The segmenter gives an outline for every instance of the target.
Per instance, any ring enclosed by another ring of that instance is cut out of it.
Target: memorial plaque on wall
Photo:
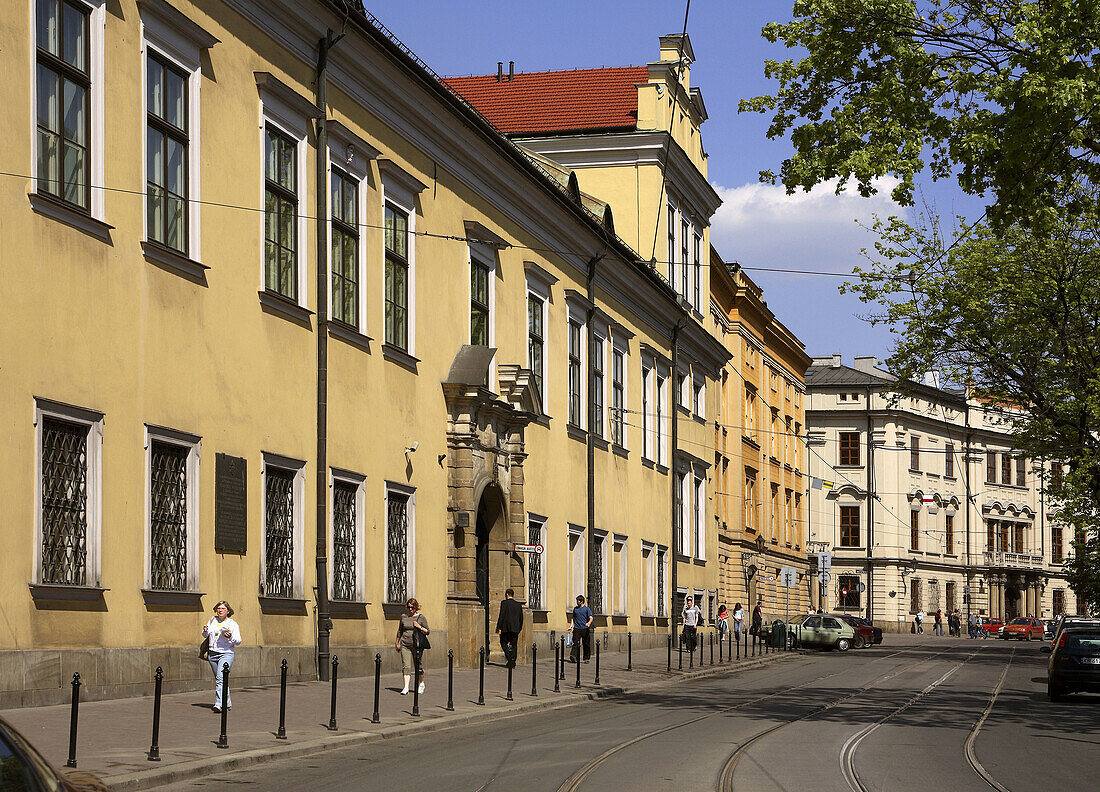
[[[215,533],[214,542],[216,551],[241,554],[246,554],[247,545],[247,463],[245,458],[238,457],[217,453],[215,475]]]

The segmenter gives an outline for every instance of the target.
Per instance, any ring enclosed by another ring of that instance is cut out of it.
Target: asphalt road
[[[162,787],[173,792],[234,788],[319,792],[342,790],[445,790],[455,792],[600,790],[636,792],[675,790],[848,792],[855,790],[962,792],[1001,789],[1017,791],[1090,788],[1100,773],[1100,695],[1076,695],[1052,705],[1045,696],[1045,656],[1037,644],[888,636],[886,645],[847,653],[817,653],[762,669],[692,682],[625,698],[518,716],[225,773]]]

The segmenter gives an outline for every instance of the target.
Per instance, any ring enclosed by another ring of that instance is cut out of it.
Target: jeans
[[[570,659],[575,663],[581,656],[583,646],[583,660],[588,661],[591,654],[591,647],[590,638],[591,630],[588,628],[582,628],[574,627],[572,633],[572,645],[570,653]]]
[[[214,673],[215,679],[215,702],[214,707],[222,707],[222,665],[228,663],[231,669],[234,659],[234,652],[219,653],[211,652],[208,655],[208,660]],[[231,706],[231,693],[227,690],[227,706]]]
[[[937,622],[934,626],[934,634],[936,635],[943,636],[943,630],[942,623]]]

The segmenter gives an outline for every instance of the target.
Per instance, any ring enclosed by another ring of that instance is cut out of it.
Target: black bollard
[[[454,659],[453,650],[448,650],[448,698],[446,708],[445,706],[446,711],[454,711],[453,700],[453,669]]]
[[[507,689],[505,699],[509,701],[513,700],[512,688],[513,668],[510,661],[506,661],[507,673]]]
[[[677,667],[678,671],[683,669],[682,659],[683,644],[682,637],[676,641],[677,647],[677,656],[678,660]]]
[[[632,637],[631,632],[628,631],[627,637],[628,639],[628,662],[626,670],[631,672],[632,668]]]
[[[554,678],[554,692],[560,692],[558,669],[560,657],[558,642],[554,642],[555,654],[555,659],[552,674]]]
[[[159,733],[162,687],[163,674],[162,667],[158,666],[155,673],[154,703],[151,746],[147,755],[148,761],[160,761],[159,746]]]
[[[709,640],[710,648],[710,665],[714,666],[714,635],[713,631],[709,633],[710,637]]]
[[[413,650],[414,670],[413,705],[411,715],[414,717],[420,717],[419,704],[420,668],[421,652],[414,648]]]
[[[81,683],[79,673],[74,673],[72,681],[72,697],[70,727],[69,752],[66,766],[73,768],[77,767],[76,754],[76,748],[78,724],[79,694],[79,690]]]
[[[222,669],[222,686],[221,709],[221,730],[217,744],[217,747],[221,749],[228,749],[229,747],[227,736],[227,725],[229,682],[230,667],[228,662],[224,662]]]
[[[283,740],[287,739],[285,724],[286,698],[288,664],[286,659],[283,659],[281,663],[280,701],[279,710],[279,723],[276,738]]]
[[[719,664],[722,664],[724,662],[723,657],[723,634],[719,632],[717,643],[718,643],[719,657]]]
[[[563,635],[560,639],[560,655],[559,659],[560,665],[559,679],[564,681],[565,677],[565,665],[566,661],[565,648],[565,638]]]
[[[375,662],[374,706],[371,723],[380,723],[379,703],[380,693],[380,680],[381,658],[380,653],[376,653]]]
[[[667,673],[671,673],[672,639],[671,632],[667,637]]]
[[[695,647],[692,643],[689,647],[689,670],[694,669],[694,655]]]
[[[531,696],[538,696],[537,689],[537,643],[532,643],[532,685]]]
[[[581,661],[582,651],[579,651],[584,647],[580,647],[578,652],[578,658],[576,664],[576,680],[575,687],[580,689],[581,685]]]
[[[600,640],[597,639],[595,647],[595,669],[594,684],[598,687],[600,684],[600,679],[599,675],[600,665]]]
[[[334,654],[331,663],[332,668],[331,673],[331,685],[330,720],[327,727],[330,730],[337,730],[336,712],[337,704],[338,659]]]
[[[481,647],[479,650],[479,694],[477,704],[480,705],[484,705],[484,676],[485,654],[485,647]]]

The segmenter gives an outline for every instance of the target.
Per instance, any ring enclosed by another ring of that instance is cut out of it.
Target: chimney
[[[515,73],[514,66],[514,61],[509,60],[509,75],[508,79],[510,82],[514,80]]]
[[[503,62],[498,62],[497,82],[499,83],[503,82]]]
[[[936,370],[931,370],[924,373],[923,378],[923,384],[938,389],[940,388],[940,372]]]
[[[823,366],[827,366],[833,368],[840,368],[842,364],[842,355],[838,353],[830,356],[818,356],[812,357],[812,365]]]
[[[874,356],[858,356],[854,358],[854,366],[856,370],[866,373],[882,373],[877,371],[877,358]]]

